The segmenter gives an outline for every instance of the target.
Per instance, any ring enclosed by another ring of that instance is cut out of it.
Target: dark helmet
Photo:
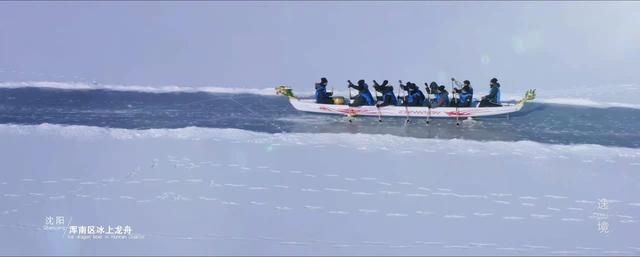
[[[465,85],[470,85],[470,81],[468,80],[466,80],[462,83]]]
[[[429,86],[433,88],[437,88],[438,86],[436,82],[434,81],[432,81]]]
[[[497,78],[493,78],[489,81],[492,83],[497,83],[498,82]]]
[[[384,80],[383,83],[384,84],[388,84],[388,80]]]
[[[438,90],[441,91],[445,91],[445,87],[446,86],[442,85],[438,87]]]
[[[324,77],[321,78],[321,83],[326,83],[329,81]]]
[[[361,80],[358,81],[358,85],[361,85],[365,83],[365,81],[361,79]]]

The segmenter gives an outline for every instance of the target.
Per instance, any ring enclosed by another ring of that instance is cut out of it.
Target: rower
[[[461,89],[457,89],[456,92],[452,92],[455,94],[458,93],[459,102],[458,107],[469,107],[471,104],[473,97],[473,89],[470,84],[470,80],[465,80],[462,84],[454,78],[452,78],[452,81]]]
[[[446,91],[446,89],[444,85],[442,85],[438,87],[438,92],[436,95],[436,100],[435,98],[436,103],[436,107],[446,107],[448,106],[450,101],[449,100],[448,91]]]
[[[424,83],[427,94],[429,94],[429,102],[427,102],[427,106],[433,106],[438,102],[435,100],[437,93],[438,95],[438,86],[436,82],[434,81],[433,80],[430,84]]]
[[[463,82],[463,86],[460,95],[461,102],[462,106],[460,107],[470,107],[473,100],[473,89],[470,84],[470,80],[466,80]]]
[[[377,102],[375,106],[380,107],[391,105],[397,105],[397,99],[394,94],[394,90],[392,86],[388,85],[388,81],[386,80],[383,81],[382,85],[378,84],[375,80],[373,80],[374,88],[376,91],[381,93],[382,95],[382,99]]]
[[[327,79],[323,77],[320,83],[315,83],[315,91],[316,103],[323,104],[333,104],[332,94],[334,94],[332,92],[328,92],[326,91],[326,87],[328,83]]]
[[[406,91],[407,91],[407,96],[404,97],[404,101],[406,102],[407,106],[421,106],[424,104],[425,96],[415,83],[407,82],[406,85],[407,86],[400,84],[400,88]]]
[[[490,93],[487,95],[482,97],[479,107],[498,107],[502,106],[500,103],[500,84],[499,84],[497,79],[493,77],[490,81]]]
[[[348,87],[351,88],[358,90],[358,94],[351,98],[355,101],[349,105],[355,107],[365,105],[375,105],[375,101],[369,90],[367,85],[364,80],[360,80],[358,81],[358,85],[354,85],[349,79],[348,81]]]

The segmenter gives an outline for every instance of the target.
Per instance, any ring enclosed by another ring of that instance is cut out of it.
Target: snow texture
[[[426,255],[640,255],[639,229],[640,211],[639,189],[640,149],[594,145],[552,145],[526,141],[512,142],[422,139],[386,135],[289,133],[271,134],[234,129],[194,128],[135,130],[42,124],[33,126],[0,125],[0,159],[3,169],[0,182],[0,255],[33,255],[40,254],[109,255],[134,254],[171,255]],[[88,225],[130,225],[138,239],[69,239],[65,230],[44,230],[45,219],[50,216],[65,216],[65,227]],[[609,225],[609,233],[600,233],[598,223],[604,219]],[[607,209],[599,208],[603,199],[607,199]]]

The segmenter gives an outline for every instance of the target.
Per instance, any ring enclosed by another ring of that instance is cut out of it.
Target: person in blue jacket
[[[374,79],[373,82],[373,86],[376,91],[381,93],[382,95],[381,99],[377,99],[378,100],[376,104],[377,107],[381,107],[391,105],[397,105],[397,98],[395,97],[394,90],[393,86],[389,85],[387,80],[384,80],[382,84],[378,84]],[[377,98],[377,94],[376,97]]]
[[[403,90],[407,91],[407,95],[403,99],[407,106],[422,106],[424,103],[425,97],[424,95],[417,85],[411,82],[407,82],[406,85],[400,84],[400,88]]]
[[[460,88],[454,88],[454,94],[458,94],[458,98],[453,101],[451,101],[451,105],[454,107],[470,107],[471,103],[473,99],[473,89],[470,84],[470,80],[465,80],[462,84],[454,78],[452,78],[452,81]]]
[[[460,98],[462,106],[460,107],[470,107],[473,100],[473,88],[472,88],[469,80],[466,80],[462,83],[464,84],[461,90],[460,94]]]
[[[482,97],[479,107],[498,107],[502,106],[500,103],[500,84],[499,84],[497,79],[496,78],[492,78],[490,82],[490,93],[487,95]]]
[[[442,85],[438,87],[438,92],[435,96],[436,100],[435,98],[436,107],[445,107],[449,106],[450,102],[449,99],[448,92],[445,87],[445,86]]]
[[[355,107],[365,105],[375,105],[375,101],[369,90],[367,85],[364,80],[360,80],[358,81],[358,85],[354,85],[349,79],[348,82],[348,87],[351,88],[358,90],[358,94],[357,95],[352,97],[354,101],[349,105]]]
[[[424,83],[427,94],[429,94],[428,100],[426,103],[426,105],[430,107],[435,106],[437,106],[437,102],[435,98],[435,97],[438,93],[438,86],[436,82],[434,81],[433,80],[430,84],[426,83]]]
[[[321,82],[315,84],[315,91],[316,103],[325,104],[333,104],[332,92],[328,92],[326,91],[326,87],[328,83],[327,79],[323,77],[322,79],[321,77]]]

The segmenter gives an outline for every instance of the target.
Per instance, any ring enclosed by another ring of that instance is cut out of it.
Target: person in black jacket
[[[457,88],[454,88],[453,94],[456,95],[457,93],[457,97],[452,99],[451,104],[452,107],[470,107],[471,103],[473,100],[473,89],[469,80],[465,80],[462,84],[454,78],[451,80],[456,84]]]
[[[383,81],[382,85],[378,84],[374,79],[373,81],[373,86],[376,91],[381,93],[382,95],[381,99],[377,99],[378,100],[376,106],[381,107],[391,105],[397,105],[397,98],[395,97],[394,90],[393,86],[389,85],[387,80]],[[376,97],[377,98],[377,94]]]
[[[349,106],[358,107],[356,106],[369,105],[375,105],[375,101],[369,90],[367,85],[364,80],[359,80],[357,85],[353,84],[349,79],[348,81],[348,87],[351,88],[358,90],[358,94],[357,95],[352,97],[353,101],[353,103]]]
[[[437,106],[436,95],[439,94],[438,84],[434,81],[433,80],[430,84],[424,83],[427,94],[429,95],[427,105],[428,106],[432,107],[433,106]]]
[[[435,102],[436,102],[435,106],[438,107],[445,107],[449,106],[450,102],[448,92],[445,87],[446,86],[442,85],[438,87],[438,92],[436,95],[436,97]]]
[[[326,91],[326,87],[328,83],[327,79],[323,77],[322,79],[321,77],[321,82],[315,84],[315,91],[316,103],[325,104],[333,104],[332,92],[328,92]]]
[[[407,91],[407,95],[403,98],[404,104],[405,102],[407,106],[422,106],[424,103],[425,97],[424,95],[417,85],[411,82],[407,82],[406,85],[404,85],[400,84],[400,88],[403,90]]]
[[[487,95],[482,97],[479,107],[498,107],[502,106],[500,103],[500,84],[499,84],[497,79],[496,78],[492,78],[490,82],[490,93]]]
[[[425,83],[427,93],[432,94],[437,94],[439,90],[438,89],[438,84],[434,81],[433,81],[429,84]]]

